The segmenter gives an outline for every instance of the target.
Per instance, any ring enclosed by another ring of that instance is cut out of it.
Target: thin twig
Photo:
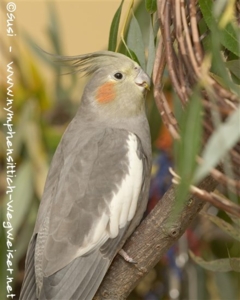
[[[199,188],[194,186],[191,186],[190,191],[195,195],[217,207],[221,209],[238,217],[240,217],[240,206],[212,192],[210,193],[205,190]]]

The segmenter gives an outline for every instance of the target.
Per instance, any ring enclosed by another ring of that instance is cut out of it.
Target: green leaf
[[[222,47],[220,41],[220,33],[216,26],[213,26],[213,29],[210,41],[210,49],[212,54],[212,66],[211,68],[212,72],[216,74],[221,77],[221,78],[224,83],[223,88],[224,86],[230,90],[234,91],[236,95],[239,95],[239,88],[233,81],[228,70],[224,61],[223,62],[223,57],[221,51],[222,51]]]
[[[226,212],[228,216],[229,216],[236,227],[240,228],[240,219],[234,215],[233,215],[230,213]]]
[[[126,55],[134,61],[138,63],[140,66],[140,63],[135,53],[134,54],[134,50],[133,52],[129,47],[128,50],[126,54]]]
[[[33,196],[33,180],[32,168],[30,162],[23,162],[18,169],[16,178],[13,184],[15,187],[11,195],[12,200],[6,196],[4,203],[4,222],[10,220],[12,229],[13,239],[17,234],[19,229],[24,219],[27,212]],[[7,219],[7,211],[12,215],[11,219]]]
[[[120,5],[115,14],[112,21],[110,30],[108,46],[108,50],[111,51],[115,51],[116,49],[117,44],[117,40],[119,25],[121,14],[123,4],[124,0],[122,0]]]
[[[50,24],[48,28],[47,27],[47,31],[49,38],[50,42],[51,42],[55,53],[60,54],[62,53],[61,40],[60,23],[59,25],[58,17],[54,3],[55,2],[48,2],[49,14],[49,20],[50,20],[49,24]]]
[[[25,130],[25,142],[28,153],[31,160],[33,169],[32,168],[33,176],[33,183],[35,192],[39,198],[41,198],[43,189],[45,184],[47,174],[49,166],[48,165],[47,157],[45,149],[45,147],[41,138],[41,131],[37,123],[38,122],[32,121],[34,120],[29,120],[27,128]]]
[[[240,57],[239,36],[240,33],[239,30],[235,29],[232,24],[228,23],[224,29],[220,29],[218,32],[221,43],[223,46],[239,57]],[[216,19],[214,15],[213,14],[213,1],[209,0],[199,0],[199,5],[205,21],[210,30],[213,32],[216,27]]]
[[[240,79],[240,60],[230,60],[232,61],[227,61],[225,64],[229,69],[236,77]]]
[[[238,107],[228,118],[225,123],[220,125],[214,132],[210,138],[202,154],[203,162],[201,165],[199,165],[194,175],[194,182],[195,184],[199,182],[209,173],[211,169],[215,167],[226,154],[237,142],[240,138],[239,122],[240,118],[240,107]]]
[[[28,101],[26,104],[22,106],[21,110],[18,115],[18,119],[16,123],[16,128],[17,134],[14,135],[13,140],[14,147],[13,158],[16,159],[19,155],[20,157],[22,149],[24,142],[24,138],[26,129],[28,125],[28,120],[32,114],[32,108],[31,110],[32,105],[28,104],[30,103]]]
[[[213,287],[215,288],[209,288],[209,286],[208,285],[208,290],[213,289],[215,289],[215,293],[217,297],[215,297],[212,295],[206,298],[201,299],[201,300],[205,299],[212,300],[235,300],[239,298],[239,278],[238,274],[234,274],[226,272],[219,272],[212,274],[213,283],[212,281],[211,285]],[[208,277],[207,275],[207,279],[205,276],[205,284],[206,282]],[[208,293],[211,294],[212,292]],[[232,276],[235,275],[237,276]]]
[[[136,55],[141,66],[144,71],[145,69],[145,52],[142,34],[140,27],[137,20],[132,11],[132,16],[129,27],[127,38],[127,45]]]
[[[225,28],[221,31],[220,38],[221,42],[224,46],[225,47],[237,56],[240,57],[239,40],[240,36],[239,34],[239,30],[235,29],[231,23],[228,23]]]
[[[151,14],[155,13],[157,9],[157,1],[155,0],[145,0],[145,6],[147,11]]]
[[[232,270],[232,267],[231,267],[229,258],[224,259],[220,259],[211,261],[206,261],[204,260],[200,257],[194,255],[192,251],[189,250],[190,257],[199,265],[203,268],[214,272],[228,272]]]
[[[240,231],[236,229],[230,224],[222,219],[216,216],[201,212],[203,213],[200,214],[207,218],[215,224],[226,233],[236,240],[240,241]]]
[[[152,23],[151,17],[150,19],[149,34],[148,55],[147,66],[147,67],[146,71],[149,76],[150,78],[152,73],[155,57],[155,50],[154,33]]]
[[[232,267],[233,271],[238,272],[240,272],[240,258],[230,257],[230,254],[228,249],[227,248],[228,254],[228,255],[230,262],[230,266]]]
[[[200,97],[197,90],[193,95],[189,101],[186,111],[182,116],[180,122],[181,137],[180,146],[180,159],[177,163],[179,169],[180,177],[184,176],[183,177],[184,179],[191,180],[193,172],[195,168],[196,164],[196,157],[200,148],[201,140],[202,127],[201,123],[202,117],[202,105]]]
[[[180,125],[181,139],[175,142],[175,157],[177,172],[181,178],[180,183],[177,187],[176,191],[177,193],[177,202],[175,206],[177,210],[181,208],[185,201],[187,194],[189,190],[189,187],[192,182],[192,177],[196,167],[196,157],[199,152],[201,143],[202,135],[202,106],[201,101],[198,90],[195,90],[190,100],[185,112],[181,116],[180,121]]]
[[[229,258],[230,264],[231,267],[233,271],[238,272],[240,272],[240,258]]]
[[[162,126],[162,122],[160,118],[159,119],[159,114],[155,101],[147,101],[147,115],[149,122],[151,137],[152,144],[155,145],[157,140],[159,136],[159,130]]]
[[[36,43],[28,34],[27,32],[23,31],[23,35],[24,39],[32,51],[42,60],[48,65],[57,69],[59,69],[59,65],[53,62],[53,61],[50,56],[46,55],[46,54]]]

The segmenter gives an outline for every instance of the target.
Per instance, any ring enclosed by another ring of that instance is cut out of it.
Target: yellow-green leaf
[[[239,43],[240,33],[239,29],[233,27],[232,23],[228,23],[224,29],[220,29],[219,32],[219,37],[221,42],[223,46],[229,50],[237,56],[240,57],[240,50]],[[214,30],[217,21],[216,18],[213,13],[213,1],[211,0],[199,0],[199,5],[205,21],[210,30]]]
[[[227,212],[228,215],[231,219],[236,227],[240,229],[240,218],[236,216],[232,215],[232,214]]]
[[[240,272],[240,258],[229,258],[230,264],[231,267],[233,271],[238,272]]]
[[[205,216],[207,218],[215,224],[226,233],[235,239],[239,241],[240,241],[240,231],[236,229],[230,224],[222,219],[216,216],[205,213],[202,212],[201,215]]]
[[[11,195],[11,199],[8,197],[10,194],[7,195],[4,202],[4,222],[10,221],[12,231],[8,233],[12,233],[13,238],[15,237],[22,223],[29,208],[29,203],[30,205],[33,195],[33,176],[31,163],[28,160],[22,163],[17,172],[17,175],[12,186],[15,186]]]
[[[157,1],[155,0],[145,0],[145,6],[147,11],[151,14],[156,12],[157,8]]]
[[[230,264],[230,260],[228,258],[224,259],[220,259],[211,261],[206,261],[200,257],[199,256],[195,256],[192,251],[189,250],[190,257],[201,267],[210,271],[217,272],[228,272],[232,270],[232,268]]]
[[[132,11],[132,16],[129,27],[127,38],[127,45],[136,55],[142,69],[145,70],[145,48],[144,46],[142,33],[138,22]]]
[[[154,33],[152,23],[151,17],[150,19],[149,34],[148,50],[148,54],[147,67],[146,71],[149,76],[150,77],[151,77],[154,63],[155,57],[155,50]]]
[[[199,91],[196,89],[191,97],[191,98],[185,112],[181,115],[180,121],[181,139],[175,142],[175,156],[176,166],[177,172],[181,179],[179,185],[177,186],[176,193],[177,200],[174,209],[173,215],[177,215],[184,205],[185,205],[186,197],[189,191],[189,187],[192,183],[193,174],[197,165],[196,162],[196,158],[200,150],[202,130],[202,106]]]
[[[199,165],[194,175],[194,182],[195,184],[201,181],[210,171],[213,168],[217,165],[228,151],[239,141],[240,137],[239,123],[240,117],[240,106],[228,117],[228,119],[216,129],[208,141],[207,145],[206,145],[202,155],[203,163]]]
[[[114,51],[116,50],[117,40],[119,26],[121,14],[122,8],[124,1],[125,0],[122,0],[120,5],[115,14],[112,21],[110,30],[108,46],[108,50],[110,51]]]

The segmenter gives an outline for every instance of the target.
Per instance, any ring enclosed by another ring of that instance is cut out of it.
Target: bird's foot
[[[128,262],[133,264],[137,264],[137,262],[132,259],[122,248],[118,253],[118,254],[124,258],[124,260]]]

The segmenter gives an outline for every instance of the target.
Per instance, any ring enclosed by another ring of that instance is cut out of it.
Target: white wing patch
[[[128,144],[129,152],[128,150],[129,168],[129,172],[123,181],[119,189],[118,193],[115,194],[111,202],[110,207],[110,212],[111,212],[109,224],[109,233],[111,238],[114,238],[118,235],[119,229],[124,227],[133,217],[135,213],[142,183],[143,165],[137,154],[137,149],[138,145],[137,138],[134,134],[130,133],[128,140]]]
[[[76,257],[79,256],[81,256],[85,254],[90,251],[94,250],[95,248],[99,247],[104,244],[109,237],[109,235],[106,230],[107,225],[109,221],[109,216],[108,216],[104,213],[100,219],[99,219],[97,224],[93,228],[90,232],[84,239],[82,247],[77,251],[77,253]]]
[[[104,214],[101,219],[99,219],[97,224],[93,227],[90,233],[86,236],[82,247],[78,250],[77,257],[85,254],[104,244],[108,238],[115,238],[118,234],[120,229],[124,227],[127,223],[127,222],[131,221],[135,214],[138,200],[142,184],[143,169],[143,165],[142,160],[138,158],[137,152],[138,144],[137,137],[133,133],[129,133],[128,139],[127,141],[129,150],[127,156],[128,154],[129,168],[128,173],[122,182],[117,193],[113,197],[110,203],[109,209],[111,214],[109,215]]]

